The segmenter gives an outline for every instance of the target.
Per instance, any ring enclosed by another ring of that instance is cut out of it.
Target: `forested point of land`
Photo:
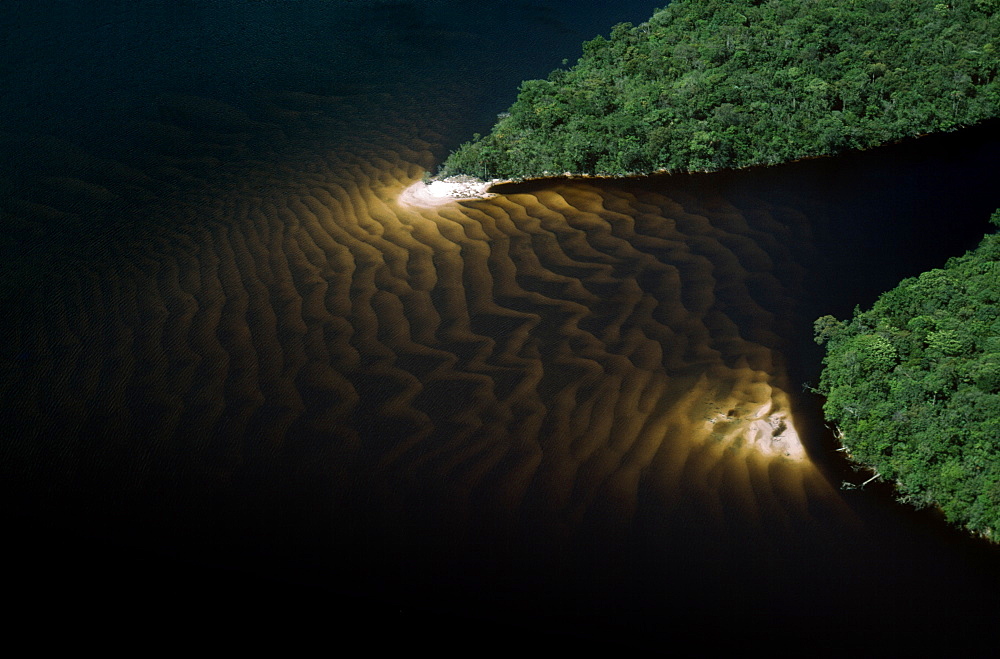
[[[676,0],[640,25],[618,24],[607,39],[600,36],[584,44],[582,57],[574,67],[553,71],[546,80],[525,80],[511,109],[500,115],[491,132],[457,148],[442,167],[440,175],[470,174],[484,178],[513,179],[563,174],[624,175],[664,172],[704,171],[765,165],[871,147],[926,133],[948,131],[1000,114],[1000,39],[1000,0],[841,0]]]
[[[1000,540],[1000,234],[988,235],[976,250],[949,260],[946,266],[903,281],[894,289],[883,294],[869,311],[855,310],[853,320],[841,322],[828,315],[816,320],[816,341],[827,346],[819,391],[826,396],[824,414],[836,427],[853,460],[871,467],[884,478],[895,483],[901,499],[919,507],[938,506],[949,521],[996,541]],[[1000,227],[1000,210],[990,220]]]

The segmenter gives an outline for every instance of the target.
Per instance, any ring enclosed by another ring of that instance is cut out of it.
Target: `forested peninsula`
[[[499,116],[491,132],[457,148],[442,167],[439,175],[469,174],[486,179],[518,179],[568,173],[617,176],[658,172],[706,171],[764,165],[870,147],[926,133],[952,130],[1000,114],[1000,38],[1000,0],[841,0],[676,0],[640,25],[618,24],[608,38],[598,37],[584,44],[582,58],[572,68],[555,70],[546,79],[525,81],[512,108]]]
[[[841,441],[855,461],[871,466],[879,476],[894,483],[901,498],[920,507],[939,506],[949,521],[995,541],[1000,540],[1000,234],[988,235],[976,250],[948,262],[945,266],[902,281],[896,288],[883,294],[869,311],[856,310],[853,319],[843,323],[827,315],[815,322],[816,340],[827,348],[819,391],[827,397],[823,411],[837,429]],[[990,220],[1000,227],[1000,210]]]
[[[438,175],[468,174],[485,179],[519,179],[567,174],[615,176],[669,172],[708,171],[778,163],[872,147],[924,134],[954,130],[1000,115],[1000,0],[840,0],[675,0],[642,25],[618,24],[609,35],[588,41],[577,65],[522,84],[516,101],[486,136],[477,135],[450,155]],[[989,235],[976,250],[885,292],[870,311],[857,310],[849,322],[826,316],[816,321],[816,340],[828,349],[818,392],[826,396],[824,411],[852,459],[895,485],[900,498],[919,507],[937,506],[949,521],[995,541],[1000,540],[1000,235]],[[990,220],[1000,227],[1000,210]]]

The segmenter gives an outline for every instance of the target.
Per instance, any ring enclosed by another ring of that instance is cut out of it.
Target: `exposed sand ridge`
[[[402,206],[418,206],[433,207],[459,200],[469,200],[488,199],[497,195],[488,191],[491,186],[501,181],[485,181],[466,175],[461,175],[432,180],[428,183],[422,180],[414,183],[404,189],[398,200]]]

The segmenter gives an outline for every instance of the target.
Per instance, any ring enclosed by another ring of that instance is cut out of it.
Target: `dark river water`
[[[402,193],[511,103],[519,83],[579,57],[581,43],[621,21],[641,22],[659,3],[258,0],[45,1],[0,3],[0,331],[0,471],[10,591],[26,612],[42,607],[59,620],[169,620],[178,612],[272,622],[322,619],[342,632],[372,624],[387,634],[471,631],[507,638],[532,633],[651,647],[691,636],[710,646],[809,641],[813,652],[832,647],[987,641],[999,615],[1000,552],[947,526],[931,511],[916,512],[896,503],[886,485],[844,489],[869,478],[843,462],[807,383],[817,382],[821,353],[811,340],[812,319],[828,312],[843,318],[901,280],[976,246],[994,207],[1000,134],[996,123],[858,154],[743,172],[620,180],[554,180],[507,186],[491,199],[421,205]]]

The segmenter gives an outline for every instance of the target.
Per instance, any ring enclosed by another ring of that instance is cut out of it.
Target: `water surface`
[[[900,280],[975,245],[986,226],[998,140],[995,125],[864,154],[744,172],[613,181],[552,181],[510,186],[494,199],[425,207],[400,203],[400,193],[509,103],[518,82],[578,56],[580,40],[653,11],[650,3],[567,3],[233,2],[45,3],[0,8],[5,34],[2,136],[4,345],[0,373],[3,391],[5,515],[25,570],[23,597],[114,587],[155,609],[162,591],[182,583],[195,600],[224,589],[227,607],[270,611],[277,599],[335,599],[366,620],[400,609],[433,619],[646,641],[687,621],[722,616],[734,628],[814,635],[847,610],[907,629],[931,619],[970,630],[996,614],[997,551],[893,503],[879,487],[843,492],[840,482],[865,480],[842,463],[803,382],[817,379],[819,354],[810,337],[812,319],[827,312],[843,316]]]

